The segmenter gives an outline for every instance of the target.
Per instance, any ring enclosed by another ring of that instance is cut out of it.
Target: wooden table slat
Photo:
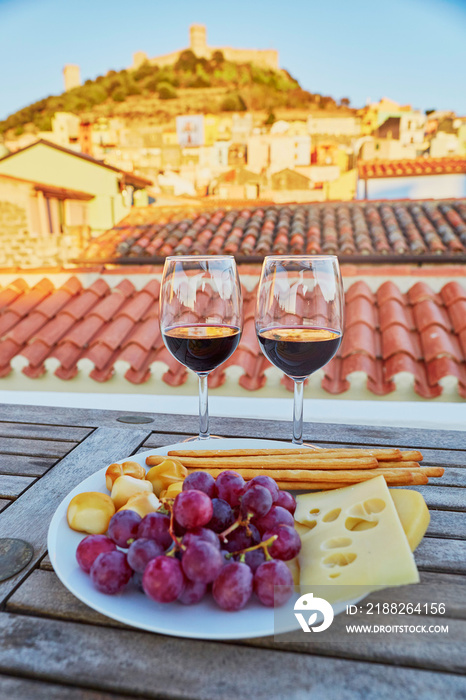
[[[427,532],[427,536],[440,537],[455,539],[466,539],[466,516],[462,513],[449,511],[435,510],[430,509],[431,520]]]
[[[23,678],[17,678],[9,676],[0,675],[0,697],[15,700],[65,700],[107,700],[129,700],[134,699],[133,695],[124,695],[91,690],[41,681],[30,680]]]
[[[0,498],[16,498],[30,486],[35,480],[34,478],[22,476],[2,475],[0,473]]]
[[[53,457],[46,458],[44,457],[38,457],[31,455],[0,454],[0,474],[7,474],[29,476],[35,476],[40,477],[52,466],[56,463],[57,458]]]
[[[308,422],[304,424],[304,439],[309,442],[336,443],[335,436],[340,442],[356,445],[392,445],[395,441],[398,447],[411,447],[453,450],[466,450],[466,431],[442,430],[376,426],[366,426]],[[49,425],[88,427],[108,426],[131,430],[135,425],[116,422],[118,417],[128,415],[127,411],[119,411],[67,408],[56,408],[44,406],[21,406],[0,404],[0,421],[31,423]],[[256,437],[260,434],[263,438],[291,440],[291,421],[255,420],[240,418],[227,418],[211,417],[211,433],[233,437]],[[198,416],[159,414],[147,412],[138,415],[153,417],[153,423],[146,425],[151,431],[192,435],[196,435],[198,431]],[[130,412],[136,417],[138,412]]]
[[[22,455],[43,458],[47,458],[52,457],[57,459],[62,457],[71,451],[78,443],[59,441],[31,440],[27,438],[2,438],[0,444],[0,453],[4,455]]]
[[[315,698],[326,700],[344,696],[345,700],[393,700],[395,687],[397,700],[459,698],[466,688],[466,680],[459,675],[355,661],[289,651],[284,658],[280,651],[242,645],[188,640],[123,629],[116,631],[111,628],[4,613],[0,617],[0,672],[61,682],[86,687],[98,687],[106,691],[114,691],[156,698],[189,698],[193,700],[230,700],[234,697],[261,700],[281,699],[300,700]],[[452,658],[455,665],[458,653]]]
[[[25,423],[21,422],[17,423],[0,421],[0,438],[24,438],[32,440],[48,440],[78,443],[85,439],[93,430],[89,428],[77,427],[70,427],[63,425],[58,425],[54,426],[39,424]]]

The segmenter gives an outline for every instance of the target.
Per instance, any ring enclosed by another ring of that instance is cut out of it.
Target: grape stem
[[[252,551],[263,548],[266,561],[272,560],[273,558],[268,551],[268,547],[272,545],[274,541],[278,538],[278,535],[272,535],[270,538],[257,544],[241,550],[227,554],[225,557],[229,559],[236,555],[240,554],[240,561],[244,563],[246,553]]]
[[[166,556],[174,556],[178,550],[182,549],[181,542],[181,538],[177,537],[174,531],[174,516],[173,507],[174,499],[163,498],[162,501],[164,507],[170,515],[169,533],[173,541],[174,545],[173,549],[168,552]]]
[[[224,541],[228,535],[240,526],[245,526],[248,535],[251,535],[251,531],[249,527],[250,521],[254,514],[252,513],[248,513],[246,518],[244,519],[240,513],[238,517],[231,526],[230,526],[224,531],[218,535],[221,540]]]

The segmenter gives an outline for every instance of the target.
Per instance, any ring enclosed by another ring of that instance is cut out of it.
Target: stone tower
[[[193,52],[199,57],[207,57],[208,52],[207,50],[206,29],[205,25],[194,24],[190,26],[190,47]]]
[[[65,91],[68,91],[81,85],[80,69],[79,65],[71,64],[66,64],[63,69],[65,87]]]

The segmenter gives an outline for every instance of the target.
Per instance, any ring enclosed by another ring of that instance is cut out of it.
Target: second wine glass
[[[256,333],[263,352],[270,362],[294,381],[293,443],[302,445],[303,399],[303,387],[305,379],[330,361],[340,346],[343,330],[343,288],[337,256],[269,256],[264,259],[257,299],[256,314]]]
[[[196,373],[199,378],[199,414],[200,424],[198,440],[210,438],[209,425],[207,377],[209,373],[228,359],[236,349],[241,338],[242,322],[242,306],[241,291],[234,256],[173,256],[166,258],[160,294],[160,326],[165,345],[176,360]]]

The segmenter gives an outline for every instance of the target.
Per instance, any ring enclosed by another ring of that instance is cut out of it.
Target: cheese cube
[[[331,602],[352,599],[381,588],[418,582],[419,576],[409,544],[383,475],[346,488],[297,496],[295,519],[309,526],[309,532],[301,536],[302,546],[299,558],[301,587],[319,587],[321,596]]]
[[[430,522],[430,514],[424,499],[420,493],[409,489],[389,489],[392,497],[403,528],[406,534],[411,550],[414,551],[421,541],[427,529]]]

